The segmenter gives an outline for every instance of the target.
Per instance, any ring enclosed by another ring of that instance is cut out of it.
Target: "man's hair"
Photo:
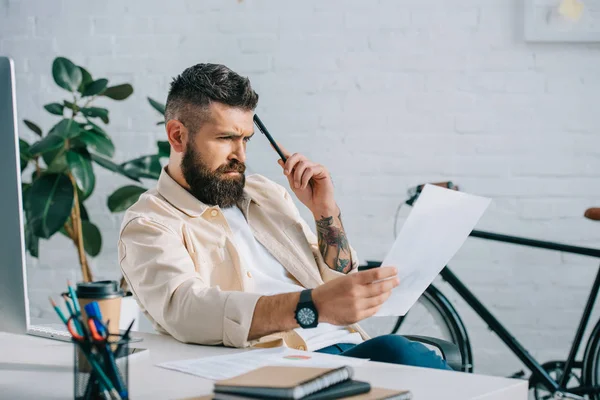
[[[255,110],[258,100],[258,94],[252,89],[249,79],[241,76],[224,65],[216,64],[201,63],[185,69],[181,74],[172,80],[165,108],[165,121],[176,119],[183,123],[192,134],[198,131],[203,120],[207,115],[209,105],[213,102],[218,102],[233,107],[248,111]]]

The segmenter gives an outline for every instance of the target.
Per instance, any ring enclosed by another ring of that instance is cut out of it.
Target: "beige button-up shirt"
[[[120,266],[129,287],[142,310],[159,332],[169,334],[182,342],[237,347],[262,347],[287,346],[306,350],[306,342],[294,331],[282,332],[248,342],[248,335],[256,303],[262,294],[254,293],[253,275],[242,272],[241,260],[233,240],[233,235],[223,214],[218,206],[209,206],[200,202],[174,180],[163,169],[156,188],[141,195],[138,201],[127,210],[122,224],[118,246]],[[327,267],[318,249],[317,238],[303,219],[286,189],[261,175],[247,176],[243,199],[239,205],[255,237],[303,287],[312,288],[343,275]],[[360,332],[364,339],[368,338],[366,333],[355,323],[347,329]],[[352,250],[352,271],[356,271],[358,264],[356,253]]]

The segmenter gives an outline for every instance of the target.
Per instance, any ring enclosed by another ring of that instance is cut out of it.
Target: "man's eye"
[[[251,139],[251,137],[245,137],[244,140],[245,142],[249,142]]]

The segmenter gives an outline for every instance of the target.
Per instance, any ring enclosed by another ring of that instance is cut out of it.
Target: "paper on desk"
[[[442,188],[434,185],[426,185],[422,191],[392,247],[382,263],[385,266],[395,266],[398,270],[399,284],[375,316],[404,316],[448,262],[460,248],[490,203],[490,199]]]
[[[283,347],[267,349],[260,349],[225,355],[160,363],[156,366],[190,374],[213,380],[228,379],[267,365],[280,365],[306,367],[313,367],[334,368],[346,365],[357,366],[367,362],[367,359],[361,359],[336,356],[318,353],[295,350]]]

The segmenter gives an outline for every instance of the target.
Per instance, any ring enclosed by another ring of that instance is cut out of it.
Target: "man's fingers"
[[[296,189],[300,188],[302,181],[303,174],[306,172],[309,167],[309,165],[306,161],[302,161],[295,166],[293,177],[294,175],[293,183],[294,181],[294,186]]]
[[[316,167],[312,166],[310,167],[305,169],[305,170],[301,178],[300,187],[300,188],[305,189],[309,183],[310,179],[315,175],[315,168]]]
[[[367,284],[371,283],[375,281],[386,279],[397,275],[397,271],[395,267],[379,267],[363,271],[358,272],[353,276],[362,284]]]
[[[386,293],[390,293],[394,288],[398,286],[399,282],[399,277],[393,277],[395,278],[388,279],[365,286],[366,290],[366,294],[365,297],[369,298],[376,297],[382,294]]]
[[[381,305],[379,305],[365,310],[363,311],[361,317],[358,322],[359,322],[365,319],[373,316],[378,312],[381,307]]]
[[[362,304],[361,302],[361,307],[365,310],[371,309],[372,308],[381,306],[391,295],[391,292],[385,292],[373,297],[368,298],[363,300]]]
[[[302,160],[303,160],[303,156],[302,155],[298,153],[294,153],[294,154],[287,158],[284,169],[284,174],[286,175],[290,175],[293,171],[296,166],[296,164]]]

